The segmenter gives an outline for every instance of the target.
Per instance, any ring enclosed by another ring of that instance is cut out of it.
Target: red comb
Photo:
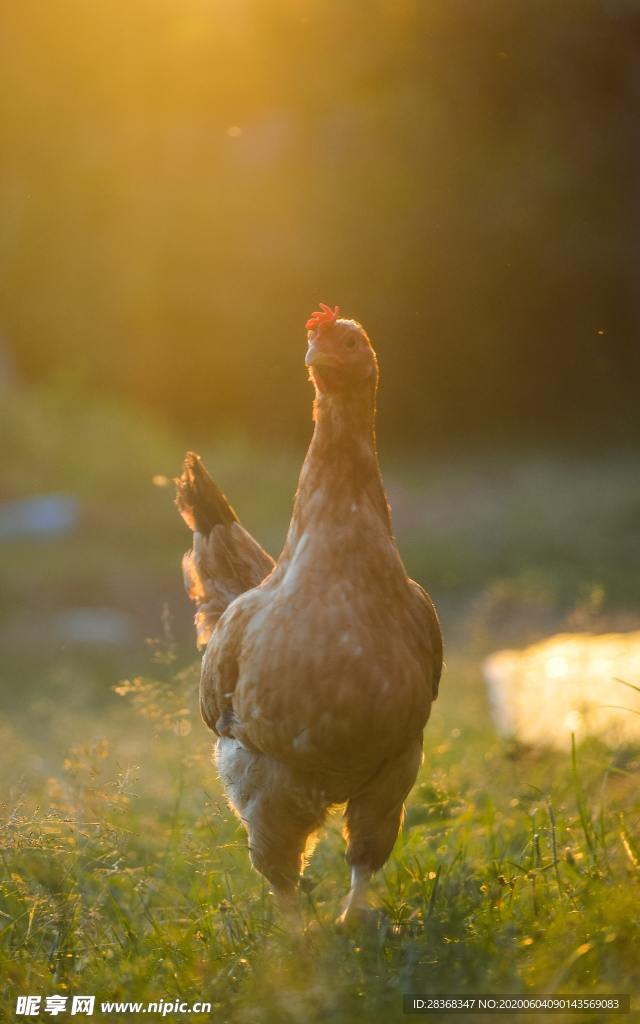
[[[321,325],[335,322],[340,313],[340,308],[336,305],[333,310],[327,305],[321,302],[320,305],[321,309],[312,313],[311,317],[306,322],[305,326],[307,330],[312,330]]]

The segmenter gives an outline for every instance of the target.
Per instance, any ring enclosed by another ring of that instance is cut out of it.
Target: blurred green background
[[[634,287],[639,149],[634,133],[639,91],[640,9],[625,0],[364,2],[353,0],[149,0],[42,4],[27,0],[0,10],[0,118],[3,128],[0,261],[0,551],[2,558],[0,675],[12,706],[17,675],[29,687],[88,697],[146,661],[145,637],[156,635],[166,604],[185,660],[192,657],[191,610],[182,591],[178,561],[189,536],[175,514],[170,483],[186,447],[200,449],[245,523],[275,555],[284,537],[299,468],[311,429],[310,394],[303,365],[304,321],[319,300],[339,303],[367,326],[382,359],[379,438],[396,533],[409,570],[435,594],[450,639],[458,621],[467,644],[469,616],[486,616],[486,646],[529,641],[569,620],[622,624],[635,620],[640,569],[637,394],[640,364]],[[11,503],[49,494],[72,504],[68,529],[24,532],[25,508]]]
[[[250,438],[301,439],[308,433],[308,393],[300,382],[305,315],[322,299],[363,321],[380,351],[383,373],[381,436],[399,445],[430,451],[503,440],[579,445],[627,444],[638,437],[637,386],[640,358],[636,280],[639,153],[636,128],[639,88],[640,8],[630,0],[323,0],[147,0],[3,4],[0,16],[0,114],[4,138],[1,182],[0,295],[4,344],[23,381],[60,380],[86,394],[98,390],[151,410],[198,440],[240,430]]]
[[[0,475],[2,579],[0,622],[5,692],[14,693],[16,673],[40,693],[43,673],[73,695],[135,670],[167,604],[185,659],[192,656],[191,610],[182,592],[178,560],[189,539],[173,508],[170,482],[187,446],[200,450],[247,525],[275,555],[286,530],[296,478],[310,431],[310,389],[303,366],[305,318],[320,300],[338,303],[367,326],[381,357],[379,442],[399,542],[410,572],[433,591],[449,632],[478,608],[491,609],[486,645],[533,639],[581,609],[632,617],[637,613],[638,543],[638,305],[634,295],[640,149],[634,134],[639,92],[640,9],[626,0],[362,2],[355,0],[146,0],[26,2],[0,10],[0,118],[3,128],[0,263]],[[56,493],[72,505],[69,529],[24,532],[25,509],[11,502]]]

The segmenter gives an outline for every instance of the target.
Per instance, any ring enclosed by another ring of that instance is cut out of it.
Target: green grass
[[[91,992],[103,999],[208,999],[214,1004],[213,1020],[293,1022],[327,1016],[345,1022],[399,1018],[402,992],[639,992],[640,856],[636,838],[640,805],[636,783],[640,756],[632,750],[609,751],[592,740],[567,755],[521,751],[493,736],[474,667],[453,658],[442,699],[428,728],[425,763],[409,802],[403,832],[375,890],[382,913],[378,927],[362,937],[341,936],[333,925],[348,883],[338,814],[332,816],[308,871],[315,887],[302,900],[307,933],[301,937],[282,925],[264,882],[250,869],[243,831],[226,807],[210,761],[210,742],[195,713],[196,672],[155,667],[160,679],[122,688],[99,721],[74,722],[75,731],[86,730],[87,742],[74,748],[51,776],[43,779],[29,743],[6,727],[2,747],[7,763],[22,757],[27,772],[7,801],[3,843],[1,964],[5,1019],[12,1019],[16,993]]]
[[[151,476],[177,472],[182,446],[153,426],[110,407],[58,409],[56,395],[31,395],[6,403],[0,415],[9,444],[2,469],[5,497],[52,489],[75,491],[84,505],[78,534],[58,542],[16,543],[2,551],[0,773],[8,782],[2,806],[0,921],[1,1019],[13,1020],[16,994],[93,993],[100,1000],[211,1000],[213,1021],[276,1024],[324,1018],[345,1024],[401,1019],[402,992],[629,992],[640,998],[640,843],[639,750],[610,750],[591,739],[566,754],[526,751],[495,737],[479,669],[482,655],[506,643],[520,644],[563,628],[623,628],[634,622],[640,553],[635,535],[640,486],[627,457],[589,460],[507,456],[450,463],[383,457],[399,542],[410,571],[431,589],[443,613],[448,663],[438,703],[426,732],[425,759],[393,856],[375,884],[380,924],[361,938],[339,934],[333,925],[348,885],[339,813],[332,815],[308,871],[314,887],[301,897],[306,932],[296,935],[277,915],[266,885],[249,866],[244,833],[225,803],[211,760],[211,740],[198,716],[190,615],[180,591],[179,558],[188,541],[165,489],[151,486]],[[271,454],[237,441],[203,453],[245,522],[276,553],[283,537],[302,452]],[[61,648],[45,629],[50,612],[77,603],[127,608],[137,624],[137,639],[125,650]],[[172,607],[174,635],[148,648],[165,600]],[[113,691],[119,677],[147,672],[143,680]]]

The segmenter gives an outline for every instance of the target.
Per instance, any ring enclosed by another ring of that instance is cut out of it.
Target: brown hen
[[[206,646],[202,664],[201,705],[204,721],[217,735],[216,762],[230,802],[247,830],[252,862],[282,898],[290,899],[299,880],[305,855],[330,805],[345,804],[346,857],[352,869],[352,883],[343,920],[350,920],[366,907],[369,878],[388,859],[400,826],[404,802],[421,764],[423,730],[437,695],[442,663],[442,641],[437,616],[428,594],[406,574],[391,531],[390,515],[378,464],[374,428],[378,367],[375,353],[363,326],[325,307],[309,320],[307,362],[315,389],[314,433],[299,479],[293,513],[284,549],[276,563],[238,522],[237,516],[208,474],[198,456],[189,452],[177,488],[177,506],[194,535],[193,549],[184,559],[185,586],[197,606],[198,643]]]

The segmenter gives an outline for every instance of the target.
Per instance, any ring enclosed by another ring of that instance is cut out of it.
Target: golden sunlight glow
[[[560,634],[522,650],[504,650],[491,655],[484,663],[483,670],[498,731],[528,744],[568,749],[572,732],[580,739],[592,734],[610,743],[637,742],[640,738],[640,696],[619,680],[636,685],[640,684],[640,632],[599,635],[577,634]]]

